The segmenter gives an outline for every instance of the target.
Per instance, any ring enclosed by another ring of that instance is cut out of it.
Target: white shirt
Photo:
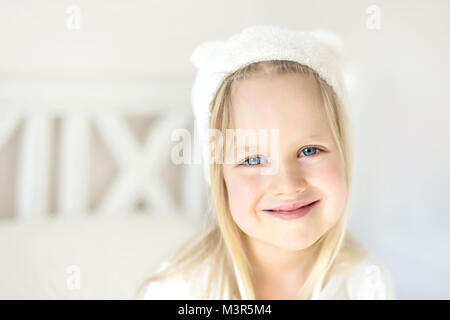
[[[365,299],[380,300],[390,300],[397,299],[395,287],[392,278],[391,274],[387,267],[371,254],[347,273],[332,276],[317,297],[313,297],[313,300],[361,300]],[[186,300],[199,299],[192,294],[192,291],[185,280],[181,275],[177,275],[164,280],[151,282],[146,288],[142,299],[163,300]],[[158,272],[168,265],[167,262],[163,262],[158,269]],[[210,299],[218,300],[219,296],[217,291]],[[200,275],[207,275],[203,271]],[[195,283],[202,283],[200,280]]]

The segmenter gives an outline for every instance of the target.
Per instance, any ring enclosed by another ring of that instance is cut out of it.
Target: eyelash
[[[254,158],[261,157],[261,155],[254,155],[249,157],[248,157],[238,165],[241,166],[246,166],[253,167],[261,165],[259,164],[255,165],[245,164],[249,159]],[[315,156],[319,154],[324,151],[324,150],[318,147],[314,146],[308,146],[304,148],[298,153],[300,153],[304,150],[309,148],[318,150],[314,155],[308,156],[304,156],[310,158]]]

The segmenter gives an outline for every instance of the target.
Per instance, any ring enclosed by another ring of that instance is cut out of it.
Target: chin
[[[314,237],[313,239],[301,237],[301,240],[297,237],[289,239],[285,238],[277,243],[277,246],[284,249],[289,250],[294,250],[296,251],[306,249],[308,248],[315,243],[318,239],[318,237]]]

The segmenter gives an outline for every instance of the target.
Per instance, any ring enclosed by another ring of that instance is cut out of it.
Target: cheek
[[[260,191],[261,183],[258,178],[238,175],[230,175],[226,177],[226,183],[228,192],[229,204],[233,218],[238,225],[247,224],[247,221],[252,218]]]
[[[343,161],[334,158],[334,161],[330,161],[315,169],[311,174],[310,180],[313,185],[318,188],[325,199],[326,212],[331,215],[340,215],[344,207],[347,196],[347,189],[345,173]]]

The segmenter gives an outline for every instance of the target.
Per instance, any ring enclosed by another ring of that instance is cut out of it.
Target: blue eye
[[[307,151],[306,152],[305,156],[313,156],[317,154],[321,151],[321,149],[314,147],[306,147],[308,148],[304,148],[300,153],[303,153],[303,151]],[[315,153],[314,150],[317,150]]]
[[[266,162],[260,160],[260,161],[254,159],[261,159],[261,157],[259,156],[253,156],[248,158],[241,163],[241,165],[251,166],[255,166],[261,164]]]

